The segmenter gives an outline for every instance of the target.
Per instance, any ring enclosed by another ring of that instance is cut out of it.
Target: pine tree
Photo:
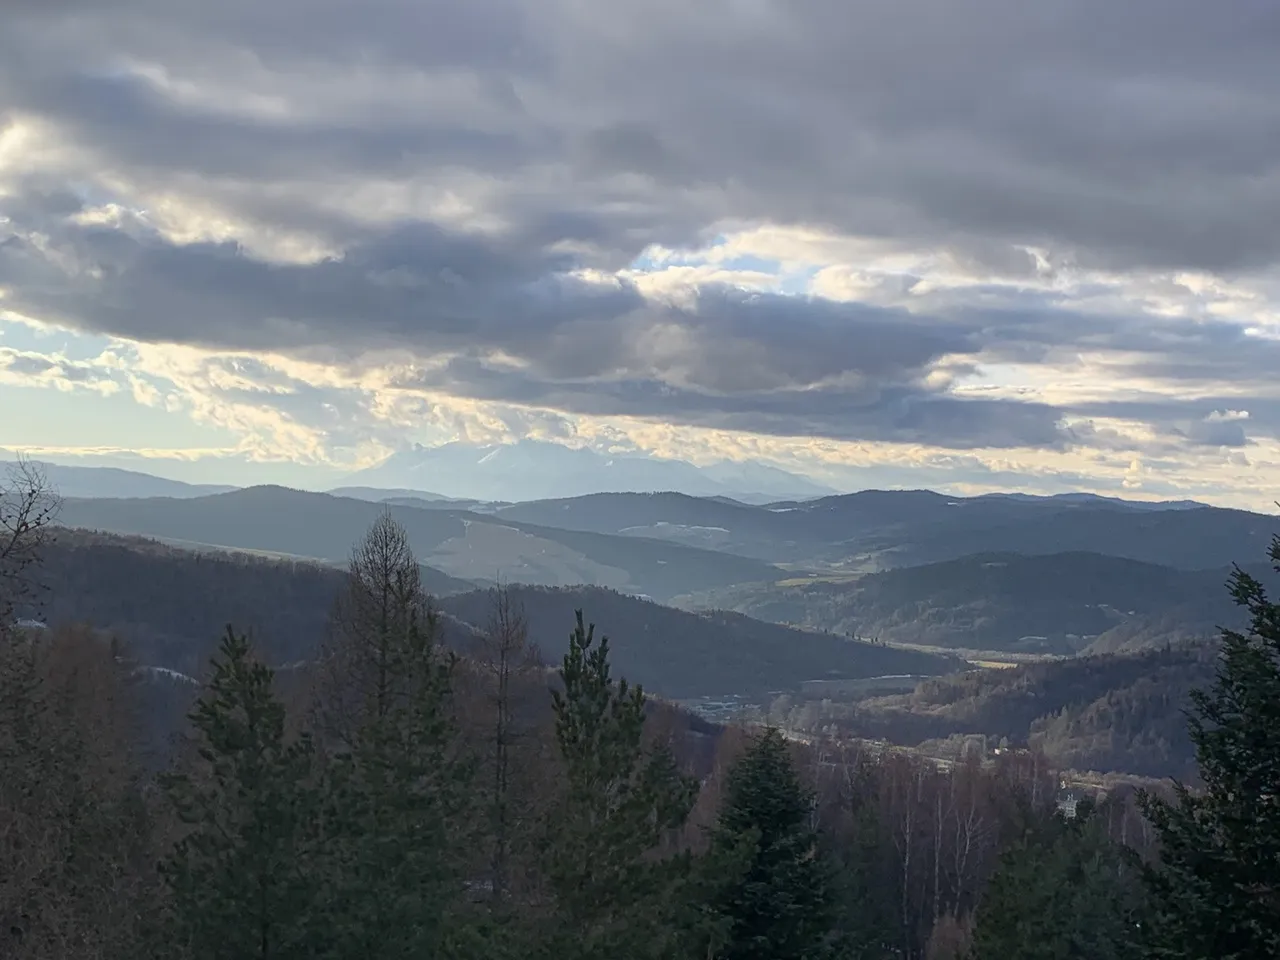
[[[1004,851],[977,913],[972,959],[981,960],[1121,960],[1141,954],[1142,943],[1149,926],[1148,906],[1138,861],[1131,851],[1110,841],[1090,802],[1080,803],[1075,820],[1068,821],[1057,815]]]
[[[1280,956],[1280,605],[1271,601],[1259,580],[1237,569],[1229,582],[1234,602],[1250,611],[1248,632],[1224,630],[1216,680],[1209,690],[1193,692],[1189,724],[1204,790],[1195,792],[1177,783],[1172,804],[1146,794],[1143,808],[1157,830],[1161,851],[1160,861],[1148,878],[1160,909],[1154,925],[1157,941],[1150,954],[1163,960],[1252,960]],[[1272,542],[1269,558],[1280,572],[1280,537]]]
[[[450,702],[455,659],[439,648],[439,620],[421,585],[420,570],[403,530],[385,513],[354,552],[346,589],[334,613],[334,635],[322,658],[317,721],[326,738],[325,793],[326,862],[323,872],[335,927],[327,953],[338,958],[377,956],[380,960],[443,955],[465,931],[455,921],[465,878],[459,874],[469,839],[463,827],[472,767],[460,754]]]
[[[549,819],[545,868],[554,903],[553,930],[543,944],[546,956],[564,960],[611,958],[668,958],[675,955],[680,931],[676,920],[687,875],[687,858],[658,859],[654,852],[665,834],[682,826],[692,808],[697,784],[680,773],[669,750],[644,748],[645,697],[641,688],[610,678],[608,638],[594,642],[594,626],[586,627],[580,610],[560,673],[564,691],[553,692],[557,742],[563,764],[564,790]]]
[[[186,832],[161,867],[172,896],[173,940],[197,960],[280,960],[314,956],[314,941],[320,933],[312,826],[317,809],[312,785],[313,747],[306,735],[291,741],[285,735],[285,708],[273,693],[273,671],[253,659],[247,638],[228,627],[213,666],[213,676],[190,717],[198,739],[198,768],[168,775],[164,782]]]
[[[712,911],[726,920],[724,941],[713,954],[723,960],[810,960],[848,953],[849,947],[837,933],[836,879],[811,822],[812,796],[801,784],[789,756],[788,745],[778,730],[771,728],[761,735],[730,771],[726,797],[713,834],[709,863],[718,873],[733,863],[739,867],[712,888]]]

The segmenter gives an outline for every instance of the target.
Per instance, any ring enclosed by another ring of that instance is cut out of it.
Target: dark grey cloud
[[[28,199],[24,210],[44,228],[40,244],[18,232],[0,246],[0,285],[10,287],[13,308],[87,330],[147,342],[175,342],[232,350],[276,350],[341,362],[371,350],[397,350],[425,365],[425,372],[400,384],[483,400],[544,406],[575,413],[620,414],[772,434],[896,440],[963,448],[1062,444],[1058,412],[1047,406],[1007,401],[960,401],[924,384],[932,364],[944,356],[975,354],[983,347],[982,327],[863,305],[705,287],[693,304],[669,307],[646,300],[631,286],[590,284],[564,275],[572,261],[547,249],[460,236],[423,223],[372,236],[337,259],[303,265],[268,264],[232,244],[170,244],[154,234],[79,223],[67,217],[64,196],[43,205]],[[291,383],[287,400],[269,402],[303,420],[300,408],[321,398]],[[270,387],[271,375],[249,364],[232,371]],[[18,227],[17,206],[0,207]],[[518,359],[520,368],[493,361],[495,356]]]
[[[1080,266],[1251,270],[1280,258],[1280,10],[1269,0],[1236,0],[1229,11],[1201,0],[974,0],[961,6],[947,0],[629,0],[596,6],[569,0],[220,0],[53,0],[14,8],[0,39],[0,97],[13,121],[37,115],[85,153],[83,174],[67,184],[35,172],[0,207],[0,283],[14,309],[129,338],[352,360],[365,350],[396,349],[425,365],[415,384],[480,399],[774,433],[973,447],[1060,446],[1081,440],[1060,426],[1064,415],[1105,416],[1104,411],[951,396],[927,376],[942,356],[1036,364],[1086,349],[1125,351],[1130,375],[1171,379],[1257,380],[1279,350],[1227,322],[1074,313],[1037,294],[1007,303],[927,314],[704,287],[690,305],[659,305],[625,283],[608,287],[572,279],[577,267],[621,268],[654,242],[675,246],[711,236],[725,218],[803,223],[949,248],[957,262],[1026,278],[1036,266],[1018,244],[1042,245]],[[78,225],[69,218],[106,177],[206,194],[239,217],[314,234],[343,254],[312,265],[270,263],[231,243],[167,244],[139,221],[125,227]],[[337,201],[359,182],[409,180],[456,191],[503,227],[485,234],[463,233],[408,209],[393,223]],[[1155,404],[1146,419],[1193,446],[1240,446],[1268,420],[1208,420],[1216,408],[1194,413]],[[203,100],[182,84],[219,91]]]
[[[824,221],[848,229],[972,244],[1042,243],[1075,250],[1083,262],[1235,268],[1273,263],[1280,252],[1280,75],[1272,63],[1280,35],[1280,9],[1268,0],[1235,0],[1229,10],[1200,0],[1042,0],[975,0],[960,6],[943,0],[803,0],[709,0],[700,4],[631,0],[596,8],[567,0],[281,1],[105,0],[96,4],[32,6],[0,43],[0,90],[13,106],[51,115],[117,159],[149,167],[255,174],[425,170],[457,164],[512,177],[558,163],[569,190],[598,197],[618,188],[616,174],[636,174],[627,199],[647,205],[652,233],[683,222],[691,202],[704,214]],[[384,68],[472,78],[456,110],[446,109],[412,86],[394,112],[392,92],[380,108],[330,118],[313,103],[309,119],[247,121],[175,103],[107,69],[125,54],[169,63],[177,73],[226,79],[329,65],[337,75]]]
[[[1151,424],[1165,437],[1200,447],[1242,448],[1259,438],[1280,438],[1280,398],[1254,395],[1248,397],[1220,395],[1189,399],[1162,397],[1139,400],[1097,402],[1072,406],[1071,413],[1083,416],[1132,420]]]

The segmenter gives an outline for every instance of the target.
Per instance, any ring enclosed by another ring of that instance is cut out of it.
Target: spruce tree
[[[713,832],[711,852],[707,864],[719,872],[736,863],[737,869],[727,873],[722,882],[712,884],[711,911],[725,920],[723,941],[713,955],[724,960],[807,960],[847,954],[851,948],[837,933],[837,880],[811,823],[812,795],[802,785],[793,766],[786,741],[777,729],[769,728],[730,770],[724,804]]]
[[[563,690],[553,692],[557,744],[563,763],[563,791],[549,818],[544,866],[554,901],[553,929],[542,943],[546,956],[564,960],[610,958],[668,958],[677,954],[680,933],[677,919],[687,873],[685,857],[660,859],[655,852],[664,835],[684,824],[695,799],[696,783],[680,773],[669,750],[662,747],[647,750],[644,743],[645,699],[642,689],[610,676],[608,639],[594,640],[594,625],[586,627],[580,610],[560,672]]]
[[[886,827],[879,809],[877,786],[871,762],[865,760],[846,773],[847,792],[842,799],[842,812],[845,818],[832,845],[832,858],[837,878],[840,924],[849,957],[881,959],[892,954],[890,945],[898,939],[894,890],[886,881],[895,867],[886,856]]]
[[[1157,940],[1150,955],[1166,960],[1258,960],[1280,956],[1280,606],[1270,600],[1261,582],[1237,568],[1229,584],[1234,601],[1248,610],[1251,619],[1246,632],[1223,630],[1216,680],[1208,690],[1193,692],[1189,726],[1204,789],[1194,792],[1179,782],[1172,804],[1146,794],[1143,805],[1158,834],[1162,856],[1148,878],[1160,910],[1154,924]],[[1280,572],[1280,538],[1271,544],[1270,559]]]
[[[186,831],[161,867],[172,896],[173,944],[195,960],[284,960],[314,956],[320,916],[313,853],[316,798],[312,788],[313,750],[309,737],[286,738],[284,706],[273,693],[273,671],[252,658],[248,640],[229,627],[213,664],[213,677],[189,718],[196,733],[199,759],[195,769],[169,774],[164,782]]]
[[[1068,821],[1057,815],[1004,851],[977,912],[972,960],[1124,960],[1139,955],[1149,924],[1148,906],[1139,864],[1133,852],[1110,841],[1091,803],[1081,802],[1075,820]]]

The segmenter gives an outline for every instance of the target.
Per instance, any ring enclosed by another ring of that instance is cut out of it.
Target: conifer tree
[[[978,909],[971,960],[1123,960],[1139,955],[1149,926],[1148,906],[1139,864],[1133,852],[1110,841],[1090,802],[1080,802],[1075,819],[1069,821],[1058,815],[1029,833],[1004,852]]]
[[[886,828],[879,809],[877,790],[872,764],[865,759],[845,772],[846,792],[840,804],[844,819],[832,848],[832,860],[837,879],[839,921],[849,957],[880,959],[891,954],[890,946],[899,936],[895,920],[895,890],[886,880],[894,868],[887,860],[885,837]]]
[[[687,875],[686,857],[659,859],[654,852],[665,834],[683,825],[695,800],[696,782],[680,773],[668,748],[646,749],[644,742],[645,698],[642,689],[610,676],[608,638],[594,641],[594,625],[586,627],[580,610],[560,672],[563,689],[553,694],[557,741],[563,764],[564,789],[549,819],[545,868],[554,903],[553,929],[543,945],[546,956],[564,960],[610,958],[668,958],[677,954],[680,931],[676,920]]]
[[[1247,632],[1224,630],[1216,680],[1208,690],[1194,692],[1188,723],[1204,788],[1195,792],[1177,783],[1172,804],[1149,795],[1143,797],[1145,812],[1156,828],[1161,850],[1160,862],[1147,876],[1160,909],[1153,925],[1156,939],[1150,955],[1166,960],[1250,960],[1280,956],[1280,610],[1257,579],[1237,569],[1229,582],[1232,598],[1251,615]],[[1272,542],[1269,558],[1280,572],[1280,540]]]
[[[708,863],[723,872],[726,864],[737,863],[738,869],[712,888],[712,911],[725,919],[724,940],[713,955],[724,960],[808,960],[849,954],[851,947],[837,934],[837,881],[811,824],[812,796],[801,784],[790,758],[787,743],[776,728],[768,728],[730,770],[727,793],[712,838],[712,850]]]
[[[353,554],[346,588],[335,611],[333,636],[322,657],[317,720],[325,739],[326,894],[336,922],[329,954],[340,958],[377,956],[380,960],[443,955],[463,930],[449,919],[458,906],[465,879],[459,872],[468,844],[463,822],[471,769],[460,751],[450,704],[454,658],[439,647],[439,619],[421,584],[420,569],[403,529],[387,514],[382,515]]]
[[[196,732],[199,760],[195,769],[169,774],[164,782],[186,831],[161,867],[172,896],[173,942],[195,960],[286,960],[314,956],[320,918],[312,826],[317,809],[312,785],[313,749],[309,738],[286,739],[284,706],[273,693],[273,671],[253,659],[248,640],[229,627],[213,664],[213,677],[189,718]]]

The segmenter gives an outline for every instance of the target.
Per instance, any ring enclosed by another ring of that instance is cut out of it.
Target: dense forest
[[[309,659],[326,629],[333,601],[345,579],[342,569],[308,561],[288,561],[220,551],[193,552],[138,538],[125,538],[62,528],[45,548],[38,581],[43,588],[20,613],[56,624],[88,623],[127,639],[138,661],[198,677],[214,648],[219,630],[229,621],[250,634],[267,662],[278,665]],[[824,676],[855,677],[907,673],[931,676],[956,670],[959,662],[940,656],[850,641],[846,638],[760,622],[735,614],[692,614],[602,588],[510,587],[525,608],[532,639],[553,662],[565,651],[564,624],[578,607],[590,609],[604,623],[617,624],[612,641],[617,668],[655,692],[673,699],[731,693],[762,694]],[[442,643],[462,647],[487,618],[491,592],[421,566],[422,584],[444,615]]]
[[[895,649],[822,632],[802,631],[722,611],[693,614],[602,588],[510,587],[510,591],[525,612],[531,636],[556,638],[575,609],[587,608],[604,623],[618,625],[612,629],[614,661],[618,669],[647,688],[676,699],[721,694],[755,696],[796,686],[803,680],[822,678],[863,678],[889,674],[938,675],[958,669],[962,661],[917,651]],[[483,624],[489,602],[489,591],[476,591],[443,599],[440,608],[467,623]],[[559,653],[560,642],[547,650],[553,657]]]
[[[993,747],[1002,742],[1017,747],[1034,747],[1059,769],[1131,773],[1150,777],[1189,776],[1196,761],[1184,718],[1190,692],[1212,681],[1220,647],[1215,643],[1201,643],[1125,655],[1089,656],[1026,665],[1002,670],[981,670],[921,681],[913,692],[850,702],[789,703],[783,720],[796,729],[816,729],[916,746],[935,740],[963,741],[964,737],[981,736]]]
[[[900,643],[973,650],[1062,655],[1126,651],[1212,637],[1221,625],[1239,619],[1224,589],[1231,569],[1185,570],[1094,553],[1025,554],[977,554],[943,562],[903,568],[842,580],[817,578],[768,584],[746,584],[679,598],[680,604],[694,608],[724,606],[761,619]]]
[[[1003,960],[1007,958],[1272,957],[1280,948],[1276,859],[1280,854],[1280,817],[1268,791],[1280,756],[1280,612],[1253,577],[1237,574],[1231,590],[1251,616],[1247,631],[1224,633],[1210,686],[1194,695],[1189,728],[1201,786],[1160,795],[1116,790],[1103,797],[1064,796],[1051,766],[1036,749],[941,766],[904,753],[877,753],[854,739],[790,743],[778,729],[713,726],[658,703],[614,672],[610,640],[579,612],[564,623],[565,651],[549,672],[534,651],[522,601],[510,591],[492,590],[483,624],[462,653],[440,642],[441,619],[401,527],[382,515],[358,544],[304,666],[274,671],[244,634],[228,626],[194,695],[182,736],[155,774],[138,759],[139,673],[127,639],[85,629],[15,626],[14,609],[35,591],[54,509],[34,476],[19,475],[0,491],[0,918],[0,954],[19,960],[257,958],[630,958]]]

